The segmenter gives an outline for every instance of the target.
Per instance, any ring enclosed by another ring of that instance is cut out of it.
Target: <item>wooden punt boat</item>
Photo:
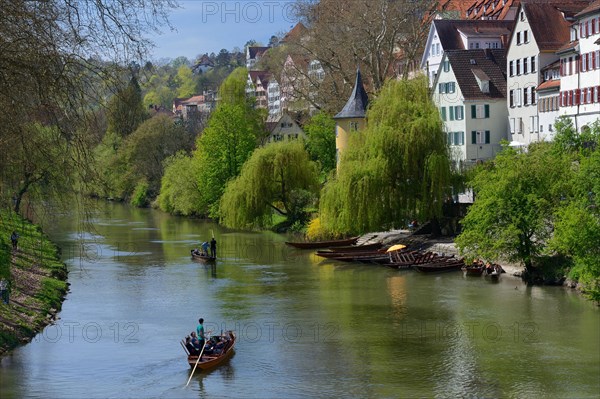
[[[384,245],[380,242],[374,242],[374,243],[359,245],[341,246],[328,248],[329,251],[334,252],[360,252],[380,249]]]
[[[358,251],[342,252],[334,252],[327,250],[322,250],[315,253],[317,256],[329,259],[333,259],[350,257],[357,256],[364,256],[386,254],[385,250]]]
[[[379,253],[377,254],[357,255],[353,255],[341,257],[332,258],[330,259],[346,262],[371,263],[376,264],[389,264],[391,261],[389,253]]]
[[[284,242],[288,245],[300,249],[313,249],[335,247],[346,246],[353,245],[360,237],[353,237],[348,239],[327,241],[305,242]]]
[[[216,261],[216,257],[209,256],[203,255],[199,253],[195,253],[194,250],[191,250],[191,253],[192,259],[197,260],[208,263],[210,262],[214,262]]]
[[[223,343],[223,345],[219,353],[204,353],[200,361],[198,361],[197,368],[203,370],[207,370],[217,366],[223,363],[233,355],[236,339],[235,335],[232,331],[228,331],[218,337],[219,341]],[[190,355],[184,345],[187,356],[187,361],[191,368],[195,366],[198,359],[198,355]],[[210,340],[206,343],[209,344]]]
[[[462,267],[464,267],[464,263],[463,259],[459,259],[451,257],[438,256],[438,259],[432,260],[426,263],[412,265],[414,266],[412,267],[421,272],[426,273],[434,273],[456,271],[461,270]]]
[[[482,266],[466,266],[461,269],[465,272],[466,277],[467,276],[476,276],[478,277],[482,275],[486,267]]]

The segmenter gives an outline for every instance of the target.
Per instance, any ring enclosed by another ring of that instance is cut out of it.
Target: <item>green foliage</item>
[[[242,166],[250,156],[256,147],[258,142],[265,134],[263,110],[257,110],[252,107],[252,103],[245,98],[245,87],[247,74],[245,68],[239,68],[230,75],[223,83],[220,93],[222,99],[217,108],[210,116],[207,127],[197,141],[197,149],[194,154],[195,169],[199,171],[197,179],[201,192],[200,213],[218,216],[218,204],[227,182],[239,174]]]
[[[290,141],[270,144],[256,150],[251,157],[244,165],[239,177],[229,182],[221,200],[221,221],[227,226],[237,228],[269,227],[272,221],[271,217],[273,210],[287,217],[287,223],[291,225],[296,222],[303,224],[306,220],[306,214],[304,210],[314,199],[318,191],[317,170],[316,164],[310,160],[302,141]]]
[[[175,79],[177,83],[178,87],[177,92],[177,97],[184,98],[188,98],[196,94],[197,79],[193,74],[191,68],[186,65],[181,65],[178,69],[177,75]]]
[[[147,183],[145,204],[158,194],[164,170],[163,161],[179,151],[191,151],[193,144],[193,136],[187,133],[183,126],[173,123],[172,119],[165,115],[157,115],[143,123],[135,132],[125,139],[120,139],[117,135],[108,133],[96,150],[98,169],[102,171],[102,183],[97,189],[97,195],[122,199],[130,197],[141,180]]]
[[[319,112],[313,116],[304,129],[308,137],[306,144],[309,153],[313,161],[317,161],[320,165],[321,172],[326,175],[336,167],[335,121],[331,116],[324,112]]]
[[[130,204],[137,207],[145,207],[148,203],[148,193],[149,185],[145,180],[141,180],[143,181],[138,182],[134,189],[130,200]]]
[[[197,162],[193,162],[193,159],[185,154],[185,152],[180,152],[165,161],[165,172],[162,181],[160,193],[157,199],[157,204],[161,210],[174,214],[188,215],[201,214],[201,188],[198,184],[199,171],[197,169]]]
[[[561,204],[561,198],[569,197],[571,177],[570,163],[567,158],[555,154],[548,142],[530,146],[528,152],[520,152],[507,147],[492,161],[477,167],[473,177],[470,182],[475,194],[475,201],[462,221],[463,231],[456,240],[461,252],[471,258],[498,259],[503,257],[511,261],[523,262],[529,271],[532,267],[535,259],[543,254],[552,233],[553,214]]]
[[[142,100],[142,93],[136,77],[132,76],[131,80],[125,89],[121,90],[110,99],[108,106],[108,131],[115,133],[122,137],[126,137],[136,130],[139,125],[145,120],[147,115]]]
[[[407,220],[417,217],[424,220],[442,215],[442,205],[448,194],[451,175],[449,155],[441,120],[430,98],[426,80],[420,79],[400,81],[391,80],[386,83],[377,99],[373,103],[367,114],[369,124],[365,130],[351,137],[348,147],[341,157],[338,176],[326,184],[321,195],[320,220],[322,227],[332,235],[345,234],[355,234],[406,225]]]

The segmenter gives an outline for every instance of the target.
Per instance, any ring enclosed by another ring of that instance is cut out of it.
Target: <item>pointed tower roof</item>
[[[357,68],[356,79],[352,94],[343,108],[333,119],[356,118],[365,118],[368,101],[368,96],[363,86],[360,70]]]

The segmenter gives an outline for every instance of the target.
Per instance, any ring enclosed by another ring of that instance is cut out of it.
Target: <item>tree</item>
[[[442,122],[429,94],[426,80],[422,77],[408,81],[389,80],[367,113],[368,127],[353,137],[341,157],[337,176],[328,182],[322,190],[320,208],[320,222],[322,227],[332,235],[353,234],[405,226],[408,221],[416,217],[422,220],[435,219],[441,215],[443,204],[449,192],[451,176],[449,154]]]
[[[221,201],[221,220],[226,226],[237,228],[267,227],[272,224],[271,216],[274,211],[288,218],[287,224],[290,225],[297,221],[301,223],[306,222],[305,206],[318,194],[317,165],[311,161],[301,141],[290,141],[270,144],[256,150],[250,159],[245,163],[239,176],[228,183]]]
[[[199,170],[198,183],[202,191],[202,206],[201,213],[208,214],[210,210],[213,216],[218,214],[218,202],[228,181],[238,175],[244,162],[248,159],[265,133],[263,110],[254,109],[252,101],[246,98],[245,91],[247,72],[245,68],[237,68],[223,83],[219,91],[221,99],[215,111],[210,115],[207,127],[197,141],[197,148],[193,156]]]
[[[118,92],[110,99],[108,106],[108,130],[114,132],[122,137],[126,137],[135,131],[139,125],[143,122],[147,115],[143,104],[141,90],[136,77],[132,76],[126,88]]]
[[[492,161],[477,167],[469,183],[472,187],[475,194],[475,200],[462,222],[463,230],[456,240],[461,252],[471,258],[495,259],[504,258],[510,261],[523,262],[527,271],[533,273],[534,261],[545,252],[553,229],[553,216],[561,204],[561,200],[570,196],[572,179],[569,158],[556,154],[548,143],[540,143],[536,145],[530,145],[527,152],[521,152],[507,147]]]
[[[0,27],[0,77],[0,152],[4,155],[0,161],[0,170],[6,170],[22,160],[20,151],[15,146],[24,132],[37,123],[55,130],[64,140],[51,140],[44,145],[29,147],[27,156],[31,159],[43,159],[51,144],[57,145],[57,150],[67,148],[73,170],[64,170],[62,176],[52,175],[46,178],[62,178],[73,172],[79,172],[87,178],[91,176],[88,142],[86,125],[90,116],[103,103],[108,89],[112,89],[115,82],[120,82],[121,69],[114,65],[124,66],[146,54],[149,43],[143,34],[166,22],[168,9],[176,5],[173,0],[110,1],[78,2],[54,1],[48,2],[16,0],[2,2],[2,23]],[[13,178],[26,179],[26,175],[16,176],[19,170],[12,168]],[[2,195],[9,198],[17,193],[2,189]],[[69,185],[67,190],[71,191],[80,186]]]
[[[310,0],[297,1],[298,17],[308,25],[311,34],[292,38],[287,43],[290,47],[289,53],[305,56],[310,60],[318,60],[325,71],[324,81],[319,81],[307,71],[298,68],[298,73],[303,75],[309,82],[306,93],[296,93],[320,108],[334,112],[340,110],[351,91],[356,67],[360,67],[366,82],[372,92],[379,92],[388,77],[398,74],[398,63],[400,56],[407,63],[418,58],[429,30],[430,11],[436,0],[419,1],[359,0],[341,3],[335,0],[322,0],[317,2]],[[318,88],[315,100],[315,91],[314,87]]]
[[[192,96],[196,93],[196,89],[197,83],[195,78],[190,67],[186,65],[183,65],[178,68],[176,79],[178,87],[177,92],[177,97],[182,98],[188,98]]]
[[[164,161],[165,170],[159,195],[157,199],[157,203],[161,210],[174,214],[189,215],[200,214],[201,195],[202,187],[199,186],[198,181],[199,170],[197,168],[198,165],[184,152],[182,151]]]
[[[321,170],[325,175],[336,167],[336,154],[335,131],[335,120],[329,115],[324,112],[319,112],[313,116],[309,122],[304,128],[308,137],[306,144],[307,148],[312,160],[319,162]]]

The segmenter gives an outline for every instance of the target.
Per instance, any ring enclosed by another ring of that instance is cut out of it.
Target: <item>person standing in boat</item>
[[[196,329],[196,331],[200,346],[198,347],[202,348],[204,346],[205,342],[205,336],[203,323],[205,319],[201,318],[199,319],[199,323]]]
[[[211,255],[211,257],[216,258],[217,254],[217,251],[216,247],[217,243],[214,237],[215,236],[213,236],[210,243]]]

